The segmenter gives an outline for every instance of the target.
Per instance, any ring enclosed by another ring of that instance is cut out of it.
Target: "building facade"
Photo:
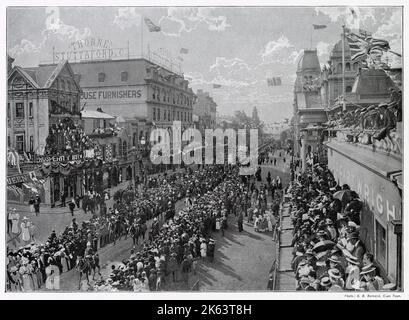
[[[51,66],[41,66],[33,68],[22,68],[18,66],[13,67],[8,76],[7,125],[7,131],[8,147],[17,151],[21,156],[21,166],[28,170],[35,170],[38,174],[46,179],[44,186],[44,197],[43,202],[50,204],[54,203],[60,191],[69,189],[69,193],[74,194],[76,189],[80,189],[81,181],[75,177],[65,175],[65,170],[56,167],[45,173],[43,166],[50,167],[53,162],[50,158],[69,160],[75,161],[82,158],[83,144],[67,134],[77,134],[80,129],[80,101],[81,89],[68,62],[64,61],[57,65]],[[14,174],[10,170],[7,174]]]
[[[196,94],[197,98],[193,106],[193,114],[198,117],[198,130],[211,129],[215,129],[216,125],[216,119],[217,105],[213,99],[208,92],[204,92],[203,90],[199,89]]]
[[[301,160],[303,170],[305,170],[307,162],[312,158],[313,153],[316,153],[322,144],[320,140],[322,130],[321,125],[327,121],[326,113],[323,105],[321,93],[321,69],[317,54],[317,50],[305,50],[298,63],[294,88],[293,120],[294,128],[294,154],[299,156]]]

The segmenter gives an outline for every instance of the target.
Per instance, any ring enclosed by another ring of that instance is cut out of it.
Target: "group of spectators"
[[[16,250],[7,250],[7,288],[11,291],[30,291],[42,289],[59,289],[59,275],[78,266],[78,261],[84,258],[87,248],[92,248],[93,255],[98,256],[98,249],[119,240],[123,237],[132,237],[134,245],[138,244],[140,238],[148,237],[140,252],[134,252],[122,269],[114,269],[110,279],[100,281],[95,290],[107,286],[112,289],[125,289],[142,290],[140,284],[145,276],[151,278],[149,289],[160,290],[164,281],[164,276],[170,272],[175,280],[177,275],[176,269],[181,268],[183,275],[195,268],[194,260],[208,256],[212,259],[214,252],[214,240],[210,238],[210,230],[216,230],[216,219],[235,211],[239,207],[235,202],[236,197],[241,194],[242,186],[237,173],[231,167],[217,166],[209,166],[199,170],[173,174],[156,181],[151,181],[151,186],[138,195],[133,189],[125,190],[135,195],[129,198],[120,197],[111,209],[92,216],[89,221],[84,221],[80,227],[74,217],[71,223],[59,237],[54,230],[44,244],[31,243]],[[175,203],[184,197],[188,197],[191,204],[175,218]],[[148,235],[146,221],[154,219]],[[164,217],[166,222],[161,228],[159,221]],[[141,263],[143,263],[145,273],[139,272]],[[134,273],[130,272],[134,266],[133,260],[137,266]],[[163,261],[165,256],[165,264],[157,260]],[[152,272],[152,265],[156,271]]]
[[[293,254],[292,267],[296,277],[297,290],[314,291],[375,291],[394,288],[394,284],[385,284],[374,261],[372,254],[366,251],[364,244],[360,241],[360,212],[362,208],[362,204],[357,193],[350,190],[348,185],[339,186],[330,171],[323,165],[317,164],[308,168],[304,174],[295,174],[287,190],[286,199],[291,205],[291,218],[294,226],[293,235]]]
[[[190,272],[196,273],[198,260],[205,259],[214,261],[215,241],[211,236],[211,232],[216,230],[219,219],[227,221],[226,217],[230,214],[238,215],[242,214],[241,204],[244,198],[242,195],[246,188],[237,173],[237,168],[218,166],[213,166],[198,170],[182,183],[190,188],[186,190],[187,206],[176,215],[171,217],[152,234],[151,241],[144,243],[140,252],[132,251],[129,259],[124,260],[120,267],[113,266],[110,278],[97,284],[95,290],[109,291],[118,290],[151,291],[164,290],[165,283],[183,281],[187,286]],[[223,230],[228,227],[226,221]]]

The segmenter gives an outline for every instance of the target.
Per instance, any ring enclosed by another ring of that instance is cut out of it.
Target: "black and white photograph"
[[[3,267],[5,295],[54,293],[53,298],[66,293],[127,293],[138,299],[138,295],[168,293],[229,293],[294,294],[350,295],[380,293],[387,298],[404,292],[403,185],[403,52],[404,6],[392,4],[354,5],[340,3],[322,6],[261,4],[201,5],[120,5],[113,2],[109,5],[65,3],[57,6],[9,4],[4,10],[4,80],[2,129],[4,202]]]

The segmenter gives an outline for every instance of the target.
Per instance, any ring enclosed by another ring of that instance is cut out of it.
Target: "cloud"
[[[368,23],[368,20],[376,21],[375,16],[375,9],[370,7],[350,7],[347,6],[343,7],[316,7],[315,10],[317,14],[321,13],[329,18],[333,22],[337,22],[341,21],[345,23],[345,25],[351,29],[357,29],[365,27],[365,24]],[[351,14],[353,10],[356,14]]]
[[[390,45],[392,49],[399,50],[400,53],[402,49],[402,14],[401,10],[395,10],[389,18],[381,24],[377,30],[373,35],[374,37],[384,39],[390,40]]]
[[[140,26],[141,22],[141,15],[136,13],[136,8],[130,7],[123,7],[118,9],[117,13],[114,18],[113,24],[117,26],[121,29],[123,30],[129,28],[133,26]]]
[[[248,64],[243,60],[239,58],[227,59],[229,58],[221,57],[216,57],[216,59],[215,63],[211,66],[210,67],[210,72],[215,72],[219,75],[224,75],[222,74],[230,75],[228,76],[239,74],[242,78],[243,76],[243,72],[247,72],[251,70]]]
[[[292,45],[287,37],[282,34],[277,40],[273,40],[268,42],[263,49],[260,54],[263,61],[262,64],[263,65],[267,63],[274,63],[291,64],[295,63],[298,58],[302,52],[297,50],[294,45]]]
[[[329,57],[329,54],[333,45],[333,44],[328,43],[320,41],[317,45],[317,49],[318,57],[322,59],[319,60],[323,61],[327,61]]]
[[[214,8],[181,8],[169,7],[167,15],[160,18],[159,23],[162,28],[163,35],[179,37],[184,32],[190,32],[197,29],[200,24],[205,23],[210,31],[223,31],[230,26],[227,22],[227,18],[224,16],[214,16]]]
[[[9,54],[13,57],[18,57],[24,54],[30,54],[37,53],[39,52],[39,48],[32,42],[31,41],[26,39],[22,39],[20,43],[16,45],[9,50]]]
[[[65,42],[73,41],[77,41],[91,36],[92,33],[90,28],[84,28],[81,32],[81,30],[73,26],[67,25],[59,18],[52,27],[53,28],[48,28],[42,31],[43,39],[42,43],[40,45],[42,48],[46,43],[47,41],[58,40]]]

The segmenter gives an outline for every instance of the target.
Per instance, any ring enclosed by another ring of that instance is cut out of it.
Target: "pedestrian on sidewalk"
[[[238,221],[237,219],[238,227],[239,232],[242,232],[243,230],[243,215],[241,211],[240,211],[238,215]]]
[[[40,209],[41,199],[39,195],[37,194],[35,199],[34,206],[35,211],[36,215],[37,217],[40,212]]]
[[[30,213],[34,213],[34,205],[35,201],[34,196],[31,196],[29,202],[28,201],[30,208]]]
[[[74,216],[75,202],[74,197],[69,204],[68,207],[69,205],[69,209],[71,213],[71,216]]]

